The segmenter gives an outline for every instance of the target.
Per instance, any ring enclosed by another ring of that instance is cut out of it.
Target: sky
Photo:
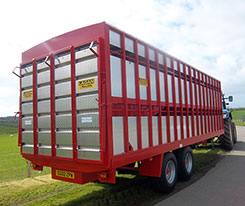
[[[230,107],[245,107],[245,0],[145,0],[91,0],[87,1],[77,0],[44,0],[40,1],[30,0],[9,0],[7,1],[2,1],[0,7],[0,26],[1,30],[0,35],[0,56],[1,60],[0,75],[0,116],[14,115],[18,110],[19,96],[19,79],[11,73],[13,68],[21,63],[21,53],[42,42],[58,35],[89,25],[105,21],[110,24],[180,59],[198,69],[218,79],[222,82],[222,89],[225,94],[234,96],[234,102],[230,104]]]

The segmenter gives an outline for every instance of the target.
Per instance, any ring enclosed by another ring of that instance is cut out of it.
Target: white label
[[[92,117],[81,117],[81,123],[92,123]]]
[[[32,125],[32,121],[30,120],[25,120],[25,125]]]
[[[184,147],[183,146],[183,144],[180,144],[180,148]]]

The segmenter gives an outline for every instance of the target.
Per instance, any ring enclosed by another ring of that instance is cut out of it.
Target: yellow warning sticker
[[[61,170],[56,170],[56,176],[61,177],[72,179],[76,178],[75,177],[75,176],[74,172],[65,171]]]
[[[148,80],[144,78],[139,78],[139,84],[146,87],[148,86]]]
[[[33,97],[33,93],[32,90],[27,90],[29,91],[24,91],[22,94],[22,99],[26,99],[31,98]]]
[[[87,79],[78,81],[78,89],[80,90],[94,88],[95,86],[95,78],[91,78]]]

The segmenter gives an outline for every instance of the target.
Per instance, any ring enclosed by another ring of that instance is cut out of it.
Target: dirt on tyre
[[[230,118],[228,119],[224,119],[224,133],[225,134],[221,135],[221,144],[224,149],[228,150],[232,150],[233,148],[234,142],[232,132],[232,122]]]
[[[174,154],[170,152],[165,154],[164,153],[164,157],[162,167],[161,177],[159,178],[155,178],[155,185],[157,190],[162,193],[169,193],[173,191],[176,183],[177,182],[178,170],[178,166],[176,158]]]
[[[237,134],[236,127],[234,122],[232,122],[232,126],[231,127],[232,131],[233,143],[236,144],[237,142]]]
[[[176,154],[178,166],[178,174],[180,179],[186,181],[190,179],[193,173],[194,165],[194,161],[193,154],[192,150],[190,146],[186,146],[188,147],[185,147],[176,151]]]

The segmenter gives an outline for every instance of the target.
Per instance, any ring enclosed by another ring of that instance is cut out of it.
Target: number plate
[[[72,179],[76,178],[75,177],[75,176],[74,172],[65,171],[61,170],[56,170],[56,176],[61,177]]]

